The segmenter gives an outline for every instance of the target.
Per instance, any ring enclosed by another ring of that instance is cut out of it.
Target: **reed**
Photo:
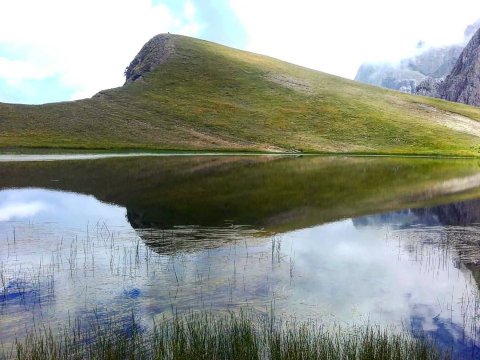
[[[327,329],[312,322],[281,321],[270,315],[262,316],[246,311],[221,315],[206,311],[199,313],[191,313],[170,318],[163,317],[148,329],[142,326],[134,315],[126,322],[119,322],[114,320],[104,321],[96,317],[84,324],[78,319],[70,323],[68,327],[56,332],[49,328],[39,327],[30,332],[24,340],[16,342],[15,348],[4,350],[1,359],[35,360],[66,359],[221,359],[264,359],[275,360],[286,359],[365,360],[369,359],[394,360],[438,360],[451,359],[450,354],[439,350],[431,340],[423,337],[414,337],[408,331],[396,333],[374,326],[350,328],[335,327]]]

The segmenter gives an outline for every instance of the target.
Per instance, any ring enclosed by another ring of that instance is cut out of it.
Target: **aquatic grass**
[[[79,319],[77,323],[82,325],[64,329],[59,337],[58,332],[37,326],[26,333],[19,331],[15,350],[8,358],[32,358],[69,358],[61,356],[62,348],[69,349],[67,353],[89,354],[90,349],[80,344],[86,343],[94,353],[103,355],[92,359],[128,358],[134,352],[134,358],[153,358],[182,359],[182,355],[188,354],[189,358],[202,358],[203,354],[214,354],[206,358],[240,358],[283,359],[366,359],[429,358],[415,355],[422,349],[417,340],[407,333],[393,334],[375,327],[350,329],[344,328],[325,330],[313,323],[279,322],[272,311],[269,316],[260,319],[242,315],[225,318],[207,313],[184,316],[176,316],[176,320],[159,319],[152,330],[145,330],[138,326],[134,316],[131,321],[111,322],[100,320],[100,314],[87,324]],[[11,286],[6,295],[19,294],[15,301],[4,302],[0,310],[8,310],[9,305],[19,301],[34,317],[49,306],[49,302],[55,295],[55,275],[60,278],[62,270],[72,280],[101,276],[101,262],[94,262],[100,250],[105,250],[106,270],[109,275],[126,279],[134,279],[142,269],[163,269],[173,292],[190,283],[185,278],[186,269],[191,265],[186,262],[187,249],[165,256],[162,252],[158,253],[146,246],[140,246],[139,238],[124,236],[109,230],[106,224],[98,223],[94,229],[88,228],[86,236],[73,236],[71,242],[62,238],[54,249],[64,248],[64,253],[56,253],[50,257],[51,263],[43,261],[32,267],[14,267],[8,271],[4,263],[0,273]],[[241,251],[252,260],[265,258],[265,265],[274,269],[282,269],[291,282],[298,278],[294,273],[295,263],[284,251],[289,248],[280,236],[273,236],[262,245],[262,253],[247,243],[246,238],[227,246],[229,257],[234,264]],[[476,292],[462,297],[463,328],[470,329],[472,334],[477,334],[478,296]],[[435,268],[444,262],[443,257],[436,261],[429,259],[438,253],[423,253],[420,239],[412,238],[420,249],[416,253],[423,254],[429,266]],[[177,307],[176,296],[169,293],[171,304],[171,314],[182,313],[186,308]],[[200,286],[210,274],[210,266],[203,275],[195,268],[195,282]],[[232,299],[234,278],[230,278],[225,292],[231,292],[226,307],[235,303]],[[175,236],[173,231],[161,231],[158,235],[171,244],[169,236]],[[241,276],[242,266],[238,265],[233,272],[233,276]],[[47,326],[63,326],[48,319]],[[200,301],[197,308],[202,309],[214,304],[206,305]],[[405,343],[413,341],[418,350],[412,345],[407,350]],[[167,355],[151,357],[160,352]],[[20,246],[23,240],[20,236],[17,241]],[[149,233],[154,235],[154,230],[150,228]],[[334,358],[327,354],[337,354]],[[203,320],[194,318],[204,316]],[[17,354],[28,354],[23,357]],[[448,254],[441,251],[442,256]],[[105,316],[104,309],[100,311]]]
[[[267,321],[258,323],[252,319],[254,334],[249,329],[249,323],[231,324],[221,318],[214,319],[219,329],[212,329],[205,333],[206,322],[196,322],[184,317],[178,317],[184,322],[169,330],[170,337],[161,336],[163,331],[157,337],[157,344],[165,340],[163,347],[167,355],[156,358],[181,359],[185,352],[186,343],[190,344],[189,358],[202,358],[203,354],[219,354],[217,347],[222,347],[223,355],[229,351],[243,355],[247,350],[250,357],[245,356],[240,358],[284,358],[292,359],[329,358],[326,354],[333,353],[346,359],[395,358],[405,355],[402,349],[403,340],[381,332],[376,328],[370,328],[371,334],[365,333],[365,329],[342,329],[337,332],[318,330],[311,324],[289,322],[279,327],[277,323]],[[102,262],[97,261],[100,250],[105,250],[105,258],[110,260],[108,265],[111,275],[130,279],[135,278],[142,268],[163,269],[168,276],[172,289],[189,284],[184,272],[188,265],[185,254],[190,252],[188,246],[180,250],[174,246],[175,231],[160,231],[158,235],[174,248],[163,248],[169,255],[165,256],[163,251],[156,252],[148,247],[141,246],[140,238],[123,236],[108,228],[106,223],[98,222],[95,229],[88,227],[86,236],[72,236],[71,242],[59,238],[50,263],[43,261],[31,268],[14,267],[10,269],[0,263],[0,277],[6,275],[6,279],[20,279],[13,283],[11,294],[17,293],[23,305],[29,305],[28,289],[39,290],[31,293],[34,297],[33,308],[38,309],[50,290],[54,294],[56,273],[65,270],[73,280],[96,276]],[[97,319],[93,328],[84,336],[76,327],[73,334],[66,337],[67,349],[76,349],[76,343],[82,340],[93,348],[99,358],[121,358],[120,352],[127,358],[133,353],[135,358],[150,358],[159,351],[158,347],[150,344],[156,336],[156,331],[145,331],[139,327],[106,325]],[[281,236],[276,235],[262,245],[266,260],[265,265],[277,269],[281,266],[292,282],[294,264],[285,251],[287,247]],[[468,329],[466,319],[473,327],[470,332],[477,335],[478,296],[476,292],[461,299],[464,322],[463,328]],[[36,342],[35,334],[43,336],[44,345],[36,352],[25,357],[37,358],[48,350],[50,355],[59,347],[56,332],[36,327],[29,343]],[[439,260],[432,261],[437,252],[423,252],[422,239],[411,236],[420,249],[413,251],[423,256],[429,269],[434,270],[445,262],[444,256],[448,255],[447,247],[441,248]],[[226,249],[234,265],[241,250],[245,256],[253,258],[257,256],[255,247],[249,248],[246,238],[242,237],[243,241],[235,240]],[[20,226],[17,241],[18,250],[24,241]],[[200,286],[204,278],[195,268],[195,278]],[[24,354],[29,348],[21,340],[17,342]],[[232,292],[234,279],[229,278],[227,292]],[[219,330],[228,333],[230,337],[218,338]],[[234,266],[234,278],[241,270],[241,265]],[[87,350],[80,346],[75,353],[85,354]],[[449,247],[456,245],[453,238],[448,238]],[[176,311],[172,298],[172,314]],[[154,229],[148,229],[149,234],[154,235]],[[234,304],[231,294],[228,304]],[[64,247],[64,251],[61,255],[57,250]],[[231,354],[230,355],[216,358],[233,358]],[[429,237],[427,245],[435,240]],[[414,355],[408,355],[408,359],[415,359]],[[161,325],[157,329],[164,329],[163,320]],[[10,256],[17,257],[14,250]],[[228,345],[217,345],[222,341]],[[411,354],[417,354],[412,347]],[[245,348],[245,343],[253,344]],[[136,338],[133,344],[130,337]],[[71,333],[67,328],[64,333]],[[455,303],[452,297],[450,304]]]
[[[431,340],[423,337],[414,337],[408,332],[395,333],[373,326],[349,328],[336,327],[327,329],[313,322],[299,323],[295,321],[283,322],[269,316],[263,317],[248,311],[243,311],[239,313],[217,314],[211,312],[191,313],[171,318],[162,317],[149,331],[141,327],[133,314],[128,324],[112,320],[101,322],[95,319],[84,326],[80,320],[75,320],[72,325],[56,333],[49,328],[39,327],[29,333],[25,339],[16,343],[15,348],[0,354],[0,359],[36,360],[65,359],[201,359],[225,359],[240,360],[244,359],[295,360],[317,359],[328,360],[444,360],[452,358],[448,351],[440,351]]]

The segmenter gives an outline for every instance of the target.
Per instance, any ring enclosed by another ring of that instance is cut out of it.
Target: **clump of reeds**
[[[8,352],[4,350],[3,357],[23,360],[64,359],[237,359],[282,359],[363,360],[370,359],[393,360],[423,360],[450,359],[449,355],[438,350],[432,342],[424,338],[414,337],[407,332],[399,333],[390,333],[377,327],[370,326],[346,329],[338,327],[328,330],[312,323],[280,322],[269,316],[263,318],[247,313],[220,315],[209,312],[190,314],[156,321],[152,329],[147,330],[139,326],[134,316],[127,323],[111,321],[104,322],[94,321],[86,325],[77,320],[58,334],[47,328],[38,328],[28,334],[24,340],[17,342],[15,347]]]

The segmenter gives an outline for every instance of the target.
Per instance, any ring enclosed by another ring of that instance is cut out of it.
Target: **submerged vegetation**
[[[18,341],[13,349],[4,349],[0,357],[22,360],[79,359],[208,359],[248,360],[258,359],[281,360],[315,360],[435,360],[450,359],[450,353],[440,351],[431,340],[420,337],[414,337],[407,332],[391,333],[376,327],[366,327],[350,329],[335,328],[327,330],[313,323],[279,322],[272,315],[261,318],[242,312],[238,314],[216,315],[210,312],[204,312],[178,316],[155,323],[152,330],[146,330],[137,324],[134,315],[128,323],[117,324],[112,321],[100,323],[97,318],[84,325],[77,319],[72,325],[56,333],[50,329],[39,328],[30,333],[24,341]]]
[[[168,60],[153,71],[144,75],[141,80],[119,88],[103,91],[91,99],[35,106],[0,104],[0,150],[49,148],[53,149],[174,150],[193,150],[386,154],[458,155],[479,156],[480,110],[466,105],[404,94],[359,83],[287,63],[271,58],[187,37],[170,35],[175,48]]]

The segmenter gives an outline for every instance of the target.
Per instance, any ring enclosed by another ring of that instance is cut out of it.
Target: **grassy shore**
[[[101,323],[96,319],[84,326],[78,319],[73,325],[58,332],[43,328],[32,331],[23,341],[17,341],[15,348],[3,352],[3,358],[12,358],[20,360],[81,359],[240,359],[250,360],[254,359],[325,360],[419,360],[450,359],[450,352],[440,352],[431,340],[420,337],[413,337],[409,332],[391,333],[376,327],[364,327],[349,329],[335,328],[327,330],[313,323],[299,323],[295,322],[281,323],[271,316],[260,318],[245,313],[224,315],[216,315],[206,312],[174,317],[173,319],[163,319],[155,324],[152,330],[147,330],[138,325],[133,316],[129,324],[118,325],[113,322]]]
[[[134,148],[76,148],[72,147],[68,148],[42,147],[25,147],[15,148],[8,147],[4,148],[0,148],[0,155],[8,155],[12,156],[21,155],[49,155],[53,156],[58,155],[108,155],[112,157],[133,156],[238,156],[285,156],[300,157],[300,156],[333,157],[368,157],[373,158],[378,157],[401,158],[421,158],[444,159],[478,159],[480,154],[468,153],[462,154],[450,153],[418,153],[372,152],[330,152],[324,151],[314,152],[286,151],[239,150],[232,150],[228,149],[220,150],[197,150],[195,149],[189,150]],[[39,158],[39,161],[43,159]]]
[[[15,148],[34,152],[49,149],[54,151],[77,150],[141,150],[145,151],[160,150],[179,151],[186,150],[370,154],[479,156],[480,109],[436,99],[413,96],[370,86],[266,57],[187,37],[171,35],[175,50],[168,61],[144,76],[143,80],[119,88],[103,91],[96,97],[79,101],[32,106],[26,105],[0,104],[0,151]]]

